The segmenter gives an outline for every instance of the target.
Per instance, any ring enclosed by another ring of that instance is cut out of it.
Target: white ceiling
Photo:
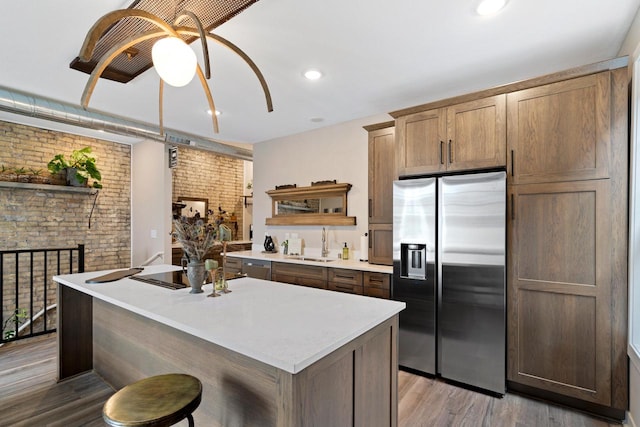
[[[640,0],[511,0],[498,15],[488,18],[474,14],[478,0],[261,0],[214,31],[242,48],[262,70],[271,90],[275,111],[268,113],[260,85],[248,66],[238,57],[215,43],[208,44],[213,65],[210,87],[219,110],[220,134],[213,133],[206,100],[197,78],[184,88],[165,87],[164,126],[221,141],[258,142],[428,102],[616,57],[639,6]],[[78,53],[88,29],[103,14],[130,4],[121,0],[87,1],[83,0],[23,0],[2,2],[3,23],[0,27],[0,85],[78,105],[88,76],[67,66]],[[158,75],[151,69],[127,84],[100,79],[89,107],[157,125]],[[301,75],[310,66],[326,74],[320,81],[308,82]],[[191,46],[200,53],[199,41]]]

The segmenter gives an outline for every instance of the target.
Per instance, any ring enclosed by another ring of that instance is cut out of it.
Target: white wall
[[[362,126],[391,120],[390,116],[383,114],[260,143],[254,145],[254,203],[253,208],[254,230],[253,250],[263,250],[264,232],[269,232],[278,246],[284,239],[285,233],[298,233],[303,240],[304,254],[311,255],[319,255],[321,247],[321,234],[322,226],[265,226],[265,219],[271,216],[271,198],[264,192],[274,189],[276,185],[295,184],[299,187],[308,186],[314,181],[335,180],[340,183],[349,183],[353,185],[348,195],[348,216],[356,216],[356,226],[328,226],[329,248],[334,257],[346,241],[353,252],[352,257],[358,257],[360,236],[367,232],[368,216],[368,135]]]
[[[640,13],[636,13],[636,15],[630,27],[626,37],[624,41],[618,54],[618,56],[629,56],[633,55],[637,47],[640,42]]]
[[[162,263],[171,264],[171,239],[169,234],[171,230],[171,206],[172,182],[170,170],[168,166],[168,152],[164,144],[152,141],[144,141],[132,145],[131,163],[131,260],[132,266],[137,266],[144,262],[157,253],[163,251],[164,257],[153,262],[157,264]]]

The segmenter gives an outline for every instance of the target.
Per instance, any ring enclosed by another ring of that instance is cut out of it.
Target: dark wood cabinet
[[[286,283],[357,294],[389,299],[390,293],[390,274],[342,268],[325,267],[281,262],[272,262],[272,271],[271,280]]]
[[[369,224],[391,224],[393,221],[393,181],[397,179],[395,157],[395,133],[394,122],[387,122],[379,126],[387,126],[380,129],[376,126],[370,127],[368,126],[364,129],[375,129],[369,131],[368,138],[368,187],[369,203],[368,210]]]
[[[363,295],[363,271],[344,269],[328,268],[328,289],[337,291]]]
[[[327,289],[327,267],[322,267],[309,265],[277,262],[272,262],[271,280],[286,283],[325,289]]]
[[[387,224],[370,224],[369,229],[369,261],[371,264],[392,265],[393,261],[393,223]]]
[[[609,213],[609,180],[588,181],[522,185],[510,187],[511,209],[508,278],[509,285],[508,324],[508,379],[520,383],[603,405],[611,405],[611,249]]]
[[[394,121],[364,127],[368,132],[368,196],[369,246],[368,261],[373,264],[392,265],[392,253],[393,195],[393,181],[397,179],[396,164],[396,146]]]
[[[453,171],[490,168],[504,166],[506,162],[506,111],[505,94],[473,100],[450,106],[404,115],[396,118],[397,167],[399,176],[408,176]]]
[[[623,67],[514,92],[508,95],[508,146],[510,153],[508,172],[509,192],[507,293],[508,319],[508,387],[616,418],[623,418],[628,405],[628,363],[626,355],[627,320],[628,86],[627,69]]]
[[[508,116],[508,146],[510,158],[508,173],[514,184],[576,180],[609,178],[609,160],[611,144],[611,72],[600,73],[507,94]]]
[[[363,294],[367,296],[389,299],[390,297],[391,274],[372,272],[363,272]]]

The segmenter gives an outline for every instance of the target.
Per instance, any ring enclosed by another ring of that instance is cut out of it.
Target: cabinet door
[[[608,170],[610,144],[610,72],[605,72],[512,93],[507,96],[507,140],[511,158],[507,168],[513,184],[607,178],[609,174]]]
[[[454,171],[498,167],[506,165],[506,95],[498,95],[498,96],[472,101],[452,106],[447,109],[447,170]]]
[[[364,295],[376,297],[389,299],[390,295],[390,288],[391,276],[390,274],[370,272],[363,272],[363,291]]]
[[[371,131],[368,138],[368,163],[369,223],[393,223],[393,182],[396,178],[395,141],[395,131],[393,127]]]
[[[325,289],[327,288],[327,268],[300,264],[272,262],[272,280],[280,282]]]
[[[396,136],[398,172],[400,176],[415,175],[442,171],[446,170],[444,141],[446,134],[446,109],[436,109],[400,117],[396,121]]]
[[[611,366],[612,343],[612,323],[611,293],[612,289],[610,223],[608,210],[610,188],[609,179],[560,183],[522,185],[509,187],[510,202],[508,250],[508,379],[518,383],[604,405],[611,404],[612,388]]]
[[[369,262],[373,264],[389,265],[393,265],[393,224],[371,224],[369,227]]]

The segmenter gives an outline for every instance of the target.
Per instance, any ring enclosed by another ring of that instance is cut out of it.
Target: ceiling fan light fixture
[[[476,9],[476,11],[479,15],[484,16],[492,15],[496,13],[506,6],[507,0],[482,0]]]
[[[195,52],[181,39],[173,36],[160,39],[152,46],[152,60],[156,71],[163,81],[172,86],[177,87],[182,87],[190,83],[196,73],[197,59]]]

